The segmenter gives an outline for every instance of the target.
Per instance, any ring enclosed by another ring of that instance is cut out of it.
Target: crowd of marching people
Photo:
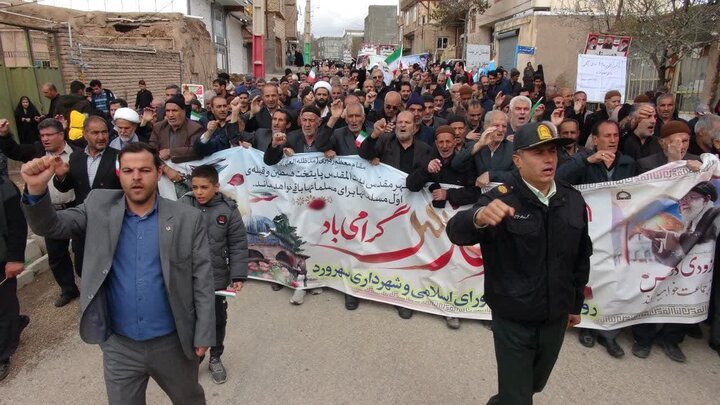
[[[54,305],[61,307],[81,296],[82,334],[87,311],[94,311],[95,296],[103,295],[111,318],[105,327],[127,339],[103,343],[105,358],[134,342],[163,337],[177,329],[182,353],[209,346],[210,370],[214,382],[224,382],[227,374],[221,362],[228,304],[220,294],[213,297],[203,327],[214,330],[198,343],[201,308],[197,308],[196,343],[186,343],[186,328],[175,312],[189,299],[163,283],[165,239],[155,237],[141,244],[131,241],[159,228],[180,228],[180,221],[165,225],[163,204],[138,197],[136,208],[129,203],[116,240],[117,250],[106,253],[106,261],[85,249],[86,241],[93,243],[91,213],[90,196],[103,197],[109,205],[124,192],[129,201],[144,190],[155,191],[144,178],[153,170],[173,182],[180,201],[201,214],[192,219],[203,222],[208,236],[193,240],[198,228],[190,227],[185,249],[193,252],[200,246],[207,250],[208,290],[225,290],[229,285],[240,291],[247,276],[247,244],[244,226],[233,201],[219,193],[218,174],[211,166],[200,166],[188,177],[161,162],[188,162],[233,147],[254,148],[264,152],[264,163],[271,166],[296,153],[321,152],[328,158],[356,154],[374,164],[385,163],[407,174],[407,187],[412,193],[428,188],[435,207],[475,204],[486,185],[511,182],[516,172],[514,141],[525,126],[543,122],[555,138],[568,139],[557,150],[555,180],[573,185],[623,180],[675,161],[683,161],[693,172],[700,169],[700,154],[720,152],[720,106],[698,105],[693,120],[679,119],[675,95],[659,90],[633,96],[632,102],[623,103],[620,91],[610,89],[599,106],[590,108],[585,91],[545,83],[542,67],[527,66],[522,72],[500,68],[473,76],[460,61],[450,65],[433,63],[422,69],[418,64],[389,74],[378,68],[367,69],[348,64],[323,62],[266,78],[220,73],[203,99],[175,84],[166,84],[163,97],[152,94],[141,79],[135,101],[118,98],[98,80],[70,83],[69,94],[60,94],[53,83],[43,84],[41,92],[49,101],[49,111],[41,112],[28,97],[21,97],[15,110],[16,135],[11,132],[8,120],[0,119],[0,190],[4,208],[0,222],[5,240],[0,259],[5,264],[0,321],[0,378],[4,378],[20,333],[31,320],[19,314],[14,278],[23,270],[26,229],[22,205],[32,230],[45,237],[51,271],[61,291]],[[672,360],[685,362],[680,345],[685,336],[702,338],[701,325],[643,324],[631,327],[634,356],[647,358],[655,342]],[[613,358],[625,354],[616,339],[620,331],[579,330],[579,342],[588,348],[600,343]],[[38,187],[19,191],[8,178],[6,158],[27,163],[22,172]],[[720,352],[720,299],[715,286],[711,303],[710,347]],[[131,268],[135,259],[154,270],[139,291],[130,276],[124,276],[117,270]],[[701,198],[716,201],[718,191],[707,185],[693,189]],[[189,385],[168,395],[191,398],[199,394]],[[302,305],[307,291],[296,289],[289,302]],[[134,318],[143,307],[154,323],[146,325]],[[345,308],[358,309],[358,298],[345,295]],[[88,222],[65,222],[82,209]],[[399,317],[409,319],[414,311],[398,306]],[[460,328],[460,319],[445,318],[451,329]],[[105,370],[109,398],[116,388]],[[123,302],[131,299],[148,300],[147,307]],[[106,291],[99,286],[106,277],[112,281]],[[86,330],[95,342],[105,341]],[[95,192],[101,189],[114,190],[114,194]]]

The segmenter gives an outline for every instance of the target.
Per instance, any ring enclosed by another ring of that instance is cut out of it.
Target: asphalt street
[[[228,382],[222,385],[213,384],[207,370],[207,361],[201,365],[201,380],[209,404],[483,404],[495,391],[497,382],[491,332],[478,322],[464,321],[460,330],[449,330],[441,317],[417,313],[411,320],[401,320],[392,306],[363,301],[357,311],[345,311],[341,294],[327,290],[319,296],[308,296],[302,306],[289,305],[290,290],[271,291],[269,284],[250,281],[238,297],[230,299],[228,334],[223,361],[228,370]],[[535,397],[537,404],[717,404],[720,397],[720,356],[707,347],[706,340],[686,339],[682,346],[688,358],[687,364],[673,363],[657,345],[647,360],[638,359],[631,355],[629,332],[621,334],[620,341],[626,352],[625,358],[619,360],[609,357],[600,346],[590,349],[582,348],[574,331],[567,333],[564,347],[546,389]],[[78,336],[78,301],[62,308],[52,306],[56,291],[51,275],[46,273],[20,292],[22,310],[32,318],[24,334],[9,377],[0,384],[0,404],[106,404],[102,370],[102,355],[98,346],[83,343]],[[148,392],[148,404],[166,404],[171,403],[155,384],[151,383]]]

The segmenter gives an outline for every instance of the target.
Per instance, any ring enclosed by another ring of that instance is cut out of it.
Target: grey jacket
[[[86,240],[80,301],[80,336],[86,343],[97,344],[104,342],[112,334],[107,303],[106,280],[110,272],[126,209],[124,193],[120,190],[95,189],[89,193],[84,203],[76,207],[59,211],[53,209],[48,194],[31,206],[23,203],[29,226],[37,235],[57,239],[70,239],[75,234],[86,233]],[[186,356],[190,359],[197,359],[193,348],[214,346],[216,342],[215,329],[215,304],[210,263],[208,239],[201,213],[191,207],[159,197],[158,204],[158,221],[160,236],[160,256],[164,283],[180,342]]]
[[[248,271],[248,247],[246,230],[235,202],[219,193],[204,206],[197,202],[191,192],[181,197],[180,202],[198,208],[202,213],[207,230],[210,248],[211,262],[213,270],[214,288],[218,290],[227,288],[231,281],[243,281],[247,279]]]

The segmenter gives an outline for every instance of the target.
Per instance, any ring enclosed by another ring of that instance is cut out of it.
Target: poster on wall
[[[628,36],[622,36],[607,34],[589,33],[586,41],[585,54],[591,55],[612,56],[622,56],[627,57],[629,52],[630,45],[632,41],[632,37]]]

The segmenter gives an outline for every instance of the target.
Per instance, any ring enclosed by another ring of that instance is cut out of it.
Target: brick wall
[[[57,33],[64,80],[68,89],[71,81],[80,80],[87,86],[92,79],[98,79],[103,83],[103,87],[112,90],[117,97],[126,99],[130,105],[134,107],[135,97],[138,90],[137,82],[141,79],[145,80],[148,88],[155,96],[163,96],[167,84],[181,84],[181,66],[179,53],[175,51],[159,51],[153,53],[97,51],[85,49],[87,47],[95,47],[102,48],[104,44],[97,44],[83,43],[82,57],[77,43],[74,43],[75,51],[72,59],[67,33]],[[85,67],[85,71],[81,72],[81,60]]]

